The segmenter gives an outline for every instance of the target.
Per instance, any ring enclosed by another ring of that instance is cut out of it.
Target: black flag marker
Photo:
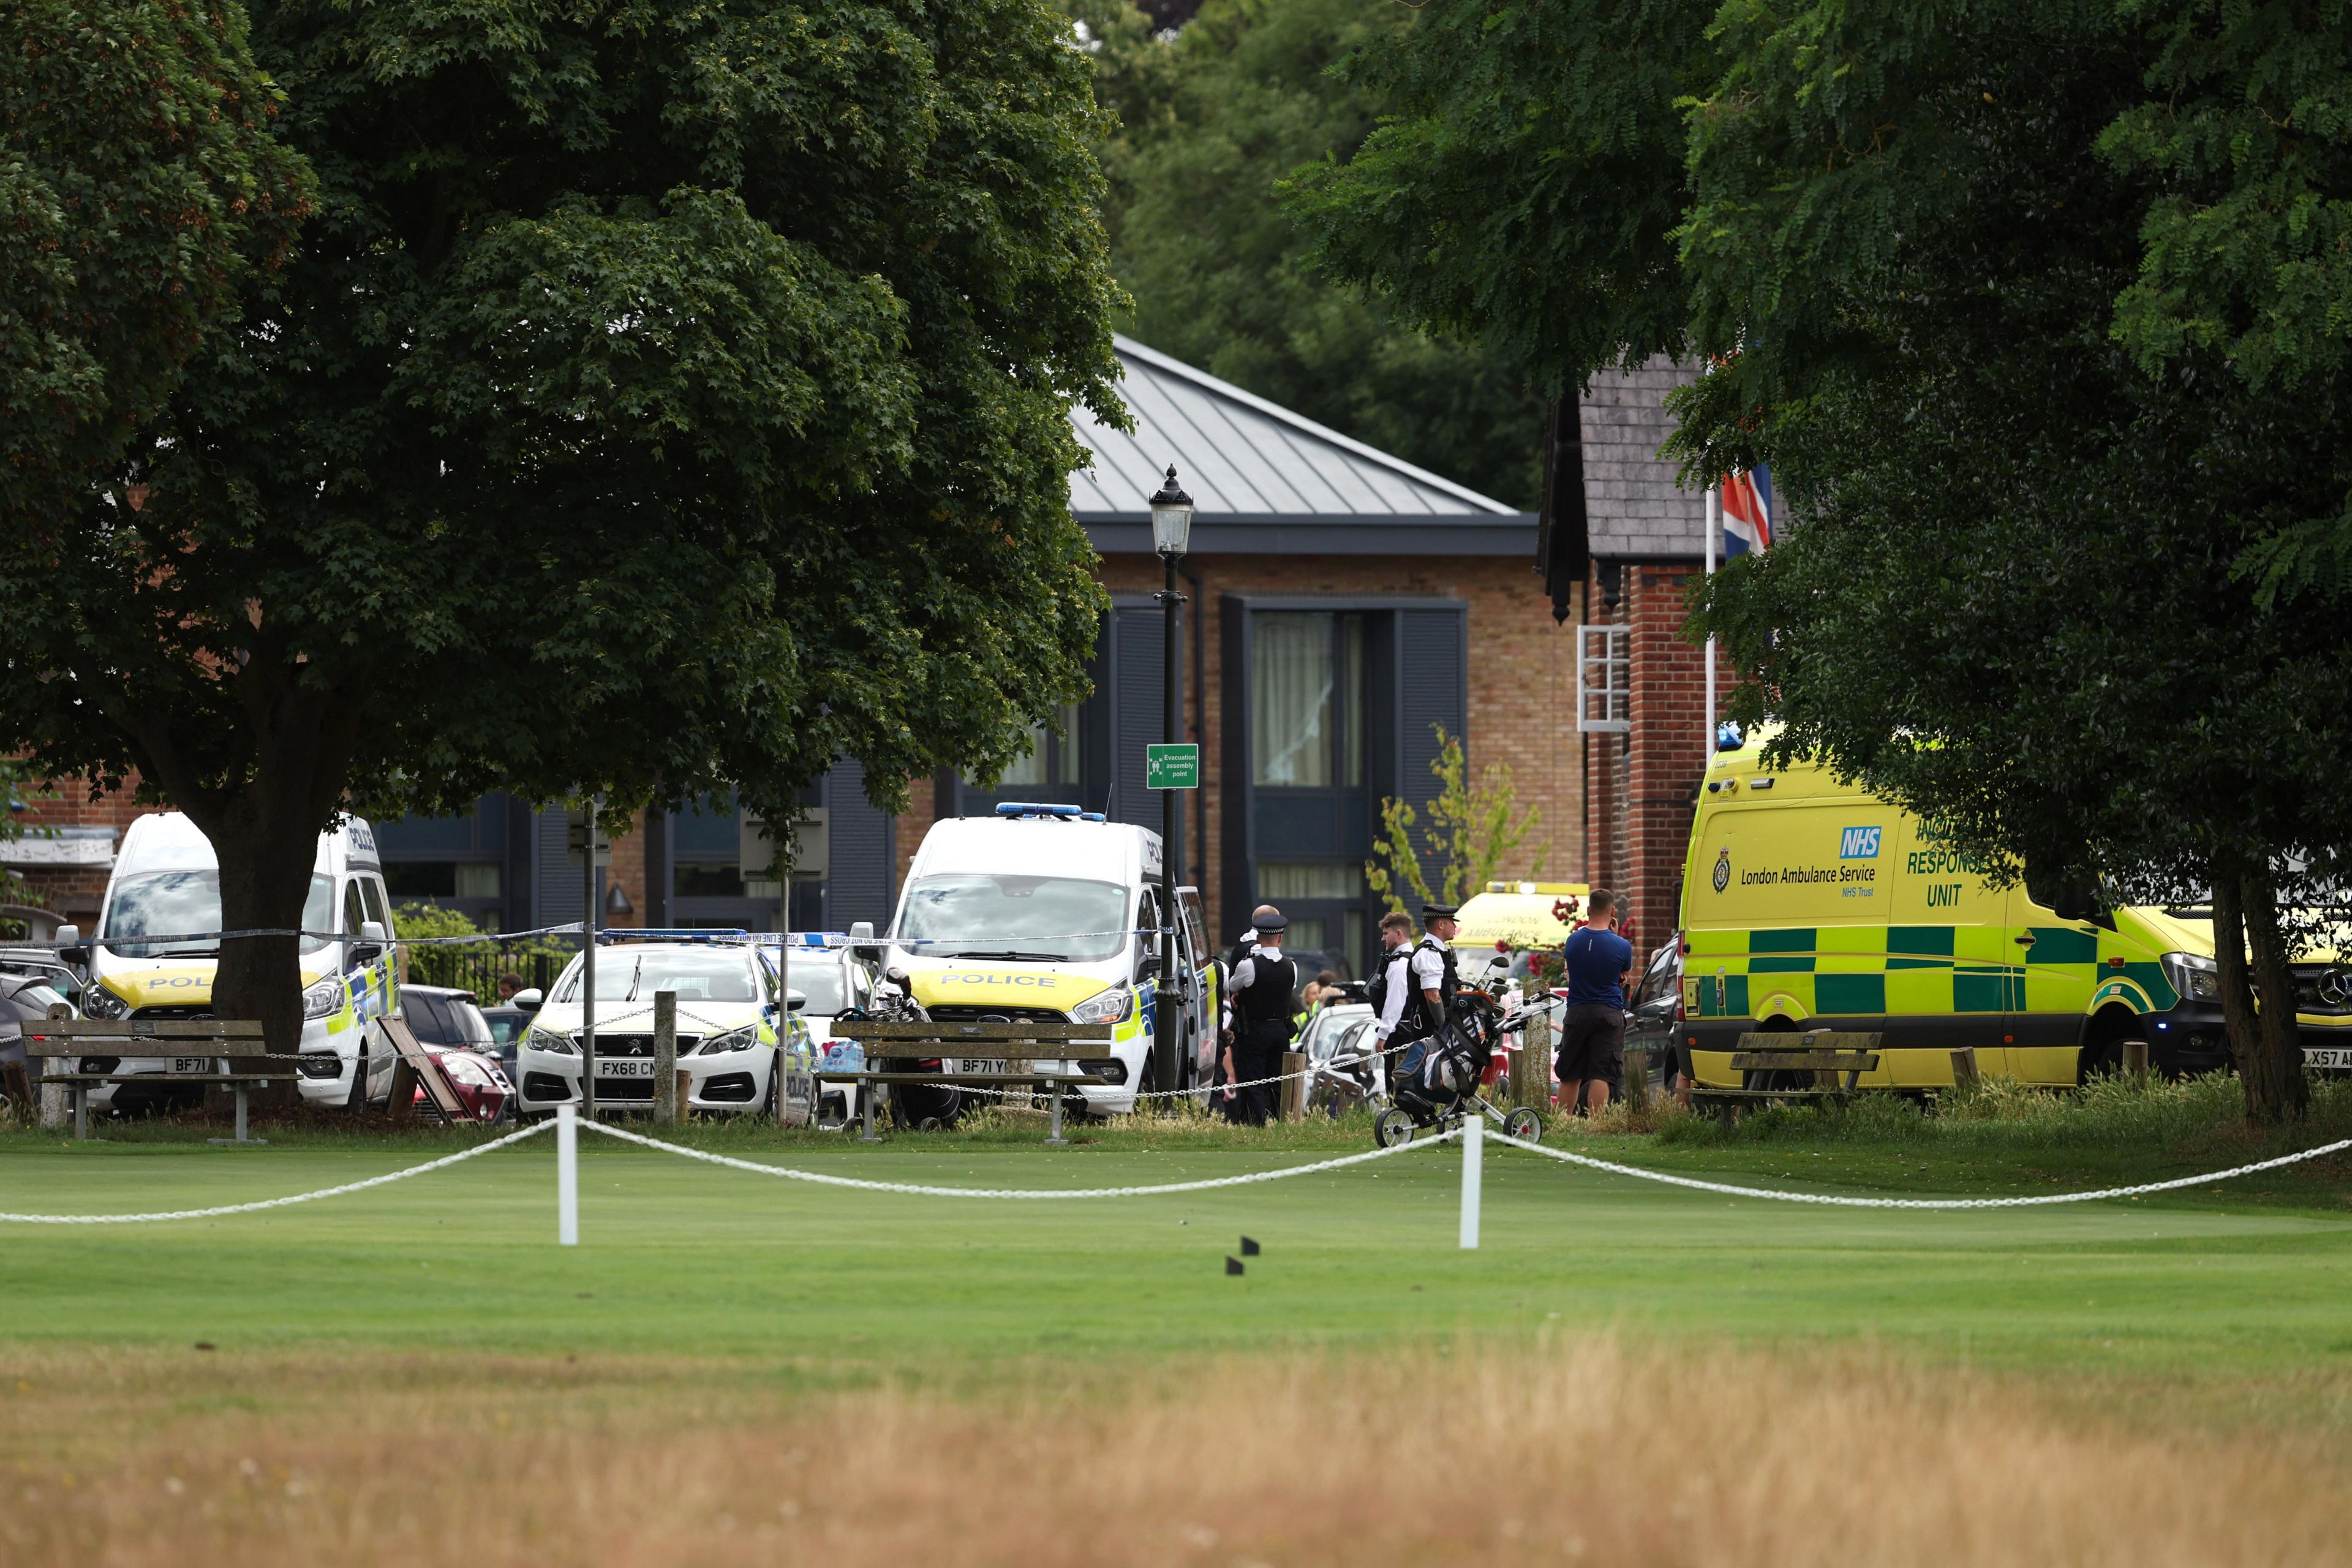
[[[1244,1274],[1244,1266],[1240,1260],[1228,1255],[1225,1258],[1225,1273],[1229,1276],[1239,1276]]]
[[[1262,1250],[1259,1243],[1247,1236],[1242,1236],[1240,1243],[1240,1250],[1244,1257],[1259,1256]]]

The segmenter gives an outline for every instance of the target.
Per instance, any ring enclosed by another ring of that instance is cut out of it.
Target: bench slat
[[[260,1073],[191,1074],[44,1073],[38,1083],[58,1085],[116,1083],[222,1084],[290,1081],[299,1077],[295,1072],[273,1070]]]
[[[1879,1056],[1874,1052],[1815,1051],[1743,1051],[1733,1054],[1731,1065],[1736,1069],[1806,1069],[1846,1071],[1870,1071],[1878,1067]]]
[[[868,1072],[865,1073],[820,1071],[814,1075],[819,1081],[832,1083],[887,1083],[991,1086],[1014,1085],[1037,1086],[1051,1084],[1087,1087],[1110,1087],[1108,1080],[1095,1076],[1074,1074],[1004,1074]]]
[[[40,1035],[104,1038],[167,1038],[208,1037],[252,1039],[262,1037],[264,1026],[257,1020],[167,1019],[145,1020],[60,1019],[37,1022],[34,1026]]]
[[[1773,1033],[1744,1032],[1738,1037],[1735,1048],[1742,1050],[1805,1049],[1872,1050],[1880,1048],[1884,1037],[1881,1032],[1835,1031],[1823,1029],[1800,1033],[1777,1032]]]
[[[121,1038],[100,1037],[62,1037],[26,1035],[21,1042],[27,1056],[43,1058],[108,1056],[130,1059],[164,1059],[176,1057],[253,1057],[256,1039],[249,1037],[150,1037]]]
[[[1691,1101],[1695,1105],[1706,1102],[1738,1100],[1774,1100],[1811,1098],[1846,1098],[1849,1092],[1841,1086],[1804,1086],[1780,1089],[1760,1089],[1699,1088],[1691,1091]]]

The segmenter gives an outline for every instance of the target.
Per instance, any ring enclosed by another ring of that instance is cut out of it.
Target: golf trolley
[[[1508,983],[1508,961],[1497,958],[1480,988],[1460,991],[1448,1000],[1446,1019],[1435,1034],[1402,1047],[1388,1070],[1391,1103],[1374,1121],[1376,1144],[1383,1149],[1408,1142],[1426,1131],[1450,1131],[1470,1115],[1481,1115],[1496,1122],[1509,1138],[1539,1143],[1545,1128],[1540,1115],[1530,1107],[1501,1110],[1480,1093],[1481,1082],[1506,1034],[1520,1024],[1525,1009],[1506,1013],[1501,994]]]

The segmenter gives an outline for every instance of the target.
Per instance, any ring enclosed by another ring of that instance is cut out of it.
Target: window
[[[1253,663],[1255,784],[1264,786],[1318,788],[1362,786],[1364,780],[1364,617],[1318,612],[1265,612],[1255,617]]]
[[[1356,862],[1321,863],[1261,863],[1258,868],[1259,893],[1263,900],[1278,904],[1287,900],[1353,900],[1364,896],[1363,868]]]
[[[972,872],[929,876],[911,884],[895,940],[926,957],[997,957],[1017,962],[1097,962],[1116,956],[1127,947],[1127,897],[1118,884],[1080,879]]]
[[[1055,724],[1033,725],[1030,731],[1033,748],[1029,755],[1014,760],[1001,776],[1000,789],[1014,786],[1076,788],[1080,784],[1080,706],[1073,702],[1060,709]]]
[[[735,862],[680,861],[673,864],[673,895],[680,897],[740,898],[748,896],[739,868]]]
[[[488,862],[442,860],[397,860],[385,863],[383,875],[389,892],[394,900],[464,899],[468,900],[496,900],[500,896],[502,881],[499,865]]]
[[[1586,625],[1577,627],[1578,730],[1581,732],[1625,732],[1630,731],[1630,628],[1624,626]]]
[[[370,917],[366,914],[358,879],[352,879],[346,881],[344,887],[344,931],[351,935],[359,935],[362,923]]]

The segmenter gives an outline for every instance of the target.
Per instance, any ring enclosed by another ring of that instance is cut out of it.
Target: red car
[[[400,988],[401,1015],[419,1044],[434,1056],[457,1094],[467,1118],[478,1123],[496,1122],[505,1117],[514,1096],[511,1083],[500,1065],[492,1034],[472,992],[415,984]],[[386,1103],[390,1096],[394,1063],[389,1056],[371,1057],[368,1096],[371,1103]],[[422,1084],[415,1090],[415,1104],[429,1116],[439,1112]]]

